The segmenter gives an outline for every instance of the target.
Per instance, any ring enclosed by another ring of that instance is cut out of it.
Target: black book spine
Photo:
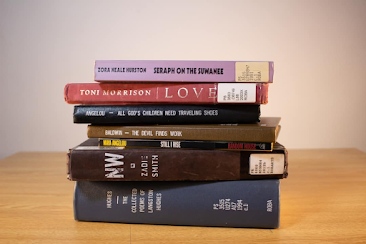
[[[140,105],[108,106],[74,106],[74,123],[107,124],[216,124],[239,123],[254,123],[259,121],[260,115],[260,105],[205,105],[201,106],[197,105],[154,105],[142,104]]]
[[[245,151],[272,151],[273,147],[273,143],[251,142],[237,142],[215,141],[192,141],[186,140],[182,141],[178,140],[169,140],[129,139],[103,138],[98,139],[98,145],[102,147],[113,147],[136,148],[151,148],[174,149],[194,149],[217,150],[222,150]]]
[[[87,221],[133,223],[152,224],[183,225],[208,226],[241,227],[266,228],[279,228],[279,209],[280,205],[279,190],[279,180],[253,180],[246,181],[191,182],[76,182],[74,198],[74,215],[76,220]]]

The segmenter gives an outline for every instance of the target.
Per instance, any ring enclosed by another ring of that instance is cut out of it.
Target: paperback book
[[[132,82],[130,81],[157,82],[273,82],[273,62],[265,61],[172,61],[166,61],[150,60],[143,61],[135,60],[95,60],[94,77],[95,81],[106,81],[110,82],[117,81]]]
[[[217,150],[224,150],[247,151],[273,151],[273,143],[251,142],[243,142],[211,141],[202,141],[180,140],[174,140],[134,139],[98,138],[98,145],[102,147],[112,147],[135,148],[141,148],[182,149],[194,149]]]

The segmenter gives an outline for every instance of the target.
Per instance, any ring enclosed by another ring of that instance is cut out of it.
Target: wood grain
[[[316,150],[289,150],[289,178],[281,181],[281,228],[273,230],[229,228],[163,226],[132,224],[118,224],[77,222],[73,218],[72,200],[74,183],[66,180],[66,153],[47,153],[29,152],[16,154],[0,161],[0,243],[146,243],[296,243],[366,243],[366,154],[354,149],[320,149]]]

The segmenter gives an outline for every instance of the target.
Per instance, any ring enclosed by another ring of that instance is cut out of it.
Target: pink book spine
[[[179,104],[221,104],[225,103],[230,104],[266,104],[268,101],[268,84],[260,83],[74,83],[65,85],[64,94],[65,101],[70,104],[109,104],[116,105],[125,104],[156,103]]]
[[[145,82],[234,82],[257,83],[269,83],[273,82],[274,64],[270,61],[176,61],[140,60],[95,60],[94,75],[95,81],[106,82],[136,82],[140,81]]]

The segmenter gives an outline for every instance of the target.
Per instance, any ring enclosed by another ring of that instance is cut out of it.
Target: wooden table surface
[[[72,199],[74,183],[66,180],[66,153],[44,153],[30,152],[16,154],[0,161],[0,243],[151,243],[296,243],[366,243],[366,154],[355,149],[320,149],[316,150],[289,150],[289,178],[281,181],[281,225],[279,229],[256,229],[234,228],[166,226],[78,222],[73,219]]]

